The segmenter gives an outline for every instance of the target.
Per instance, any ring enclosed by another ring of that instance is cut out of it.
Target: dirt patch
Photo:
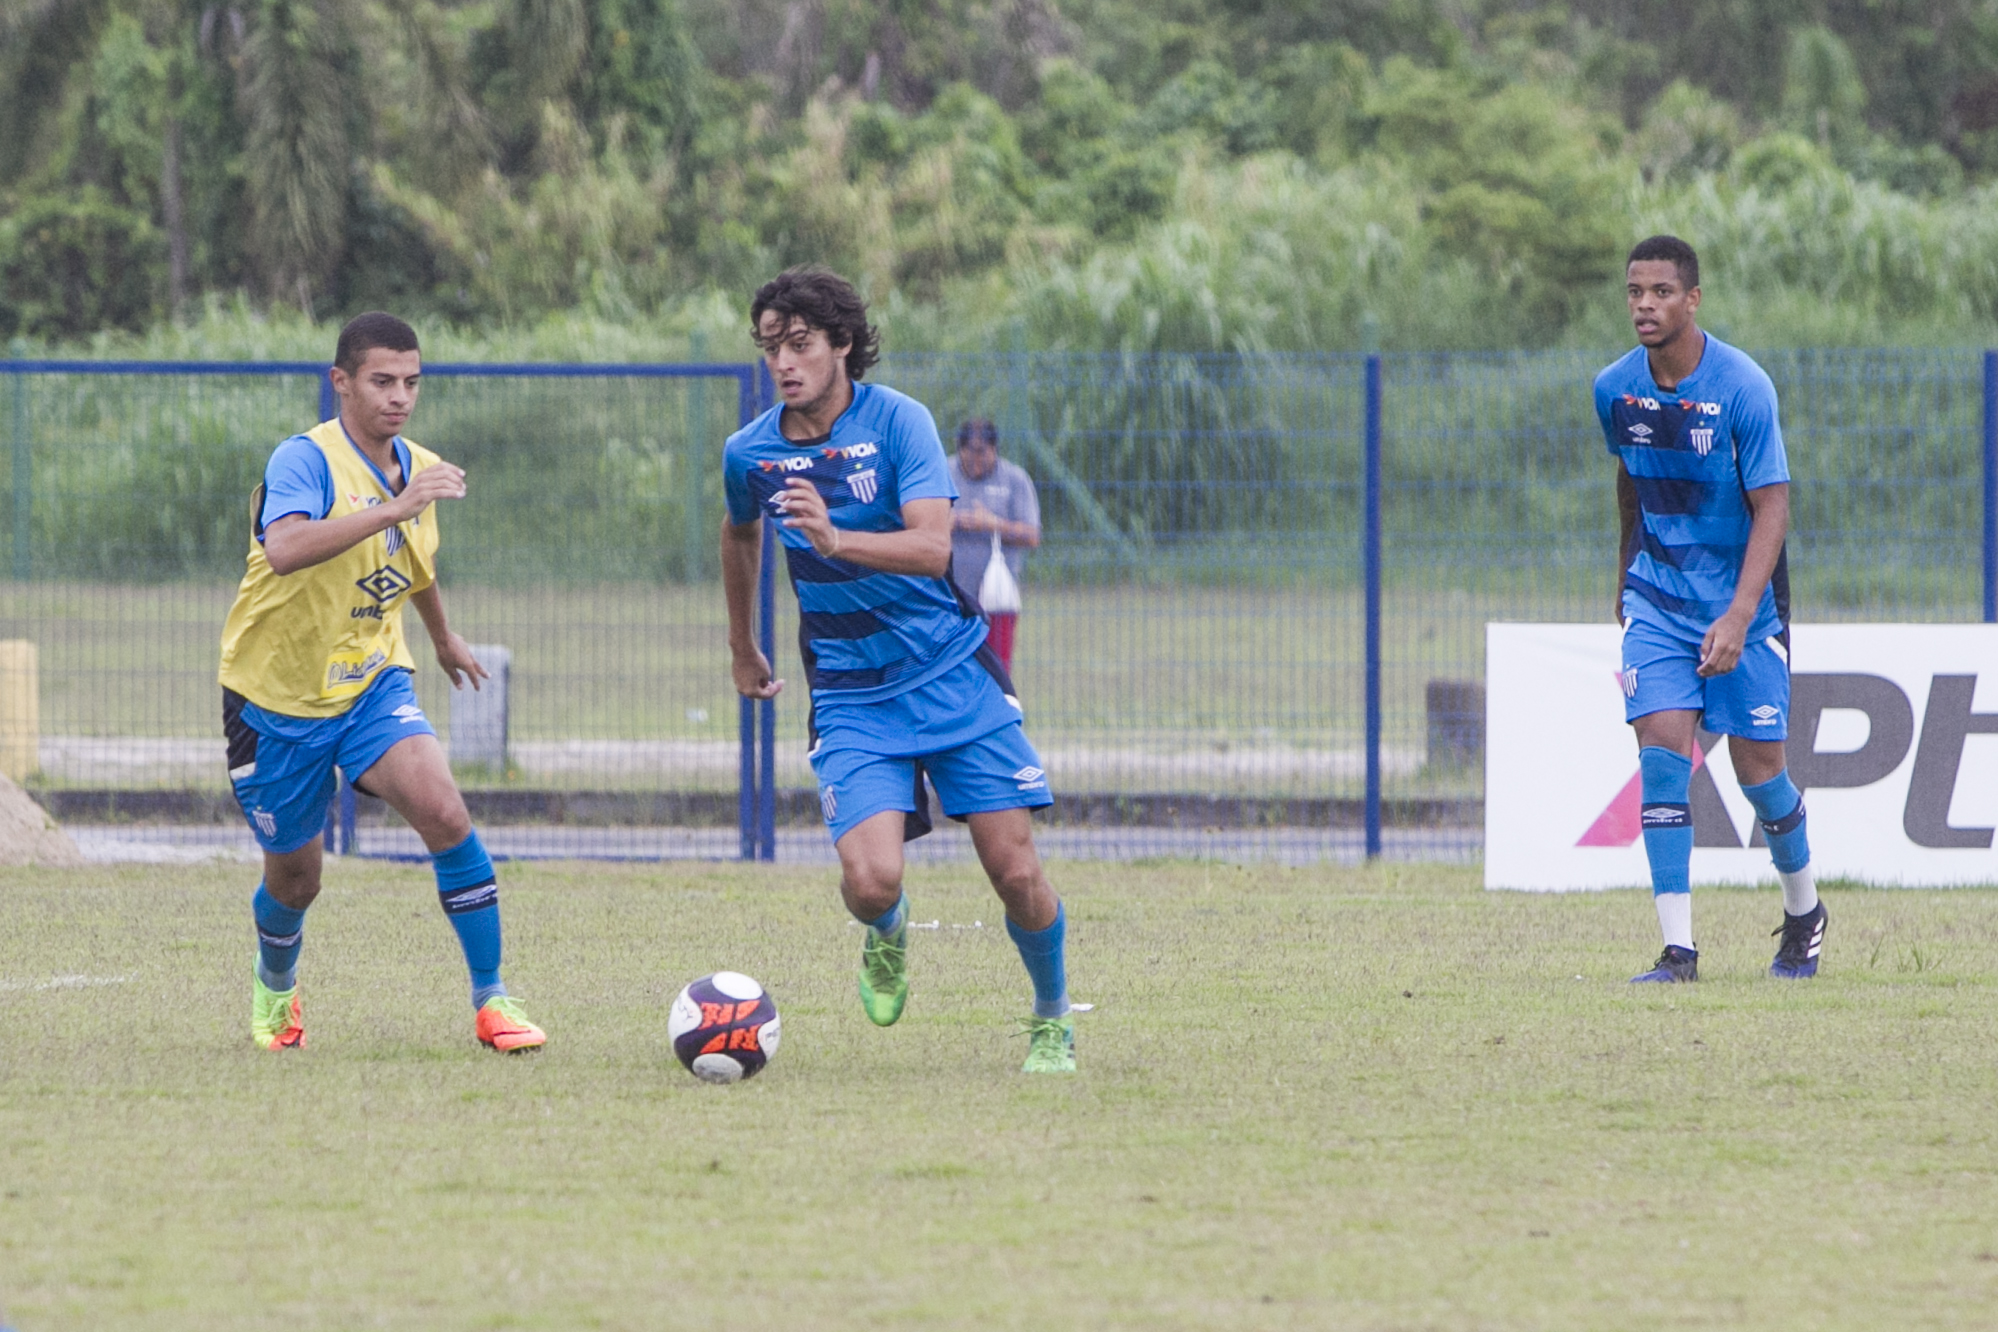
[[[86,863],[72,839],[48,814],[11,780],[0,775],[0,865],[80,866]]]

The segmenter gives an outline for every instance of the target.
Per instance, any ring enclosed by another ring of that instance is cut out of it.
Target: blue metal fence
[[[1041,487],[1046,541],[1029,564],[1016,675],[1061,801],[1045,840],[1055,855],[1475,856],[1479,840],[1482,626],[1489,618],[1606,619],[1614,582],[1614,504],[1587,383],[1607,354],[1290,356],[898,355],[877,374],[931,406],[945,432],[969,415],[998,420],[1003,448]],[[803,753],[804,707],[741,701],[729,690],[712,556],[720,437],[772,399],[756,365],[436,365],[413,433],[474,472],[475,495],[449,512],[445,583],[462,627],[515,648],[517,762],[460,776],[506,854],[825,856]],[[188,846],[237,837],[214,757],[213,645],[243,551],[242,504],[273,442],[293,430],[308,387],[331,415],[324,367],[315,363],[0,362],[9,402],[12,582],[0,585],[0,634],[41,644],[44,770],[36,789],[62,819],[118,842],[119,819],[211,818],[175,832]],[[1771,352],[1796,478],[1793,551],[1800,619],[1998,619],[1998,352]],[[333,845],[352,854],[415,854],[413,835],[348,791],[333,812]],[[767,547],[756,634],[774,663],[796,620]],[[915,854],[965,855],[963,835],[945,829]],[[442,682],[429,670],[418,681],[433,718],[446,713]],[[716,378],[736,384],[733,404],[703,394]],[[733,705],[733,737],[714,732]]]

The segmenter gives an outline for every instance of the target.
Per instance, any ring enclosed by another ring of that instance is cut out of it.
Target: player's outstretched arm
[[[490,678],[490,674],[478,661],[466,641],[449,628],[438,585],[434,582],[422,590],[411,595],[410,603],[418,612],[430,637],[439,663],[455,689],[469,683],[476,690],[480,688],[478,680]]]
[[[738,525],[724,519],[721,530],[721,565],[728,618],[728,640],[732,658],[732,678],[740,695],[761,700],[775,697],[784,687],[784,680],[773,678],[772,667],[757,645],[755,637],[755,597],[761,569],[762,518]]]
[[[327,561],[390,527],[420,515],[433,501],[462,498],[466,494],[464,471],[441,461],[418,472],[401,493],[388,502],[337,518],[311,519],[302,514],[288,514],[269,525],[264,534],[264,553],[274,573],[283,576]]]
[[[836,528],[831,522],[825,501],[811,481],[792,477],[779,499],[786,516],[784,526],[801,531],[821,556],[838,559],[883,572],[943,578],[949,572],[951,554],[951,501],[941,498],[913,499],[900,506],[904,530],[892,532],[861,532]]]
[[[1738,662],[1753,618],[1775,570],[1787,532],[1788,483],[1779,483],[1748,491],[1745,498],[1754,516],[1741,572],[1729,610],[1705,634],[1698,674],[1709,677],[1729,673]]]

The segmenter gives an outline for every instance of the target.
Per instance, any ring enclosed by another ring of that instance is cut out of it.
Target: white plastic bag
[[[981,608],[988,613],[997,614],[1018,613],[1021,608],[1021,595],[1019,587],[1004,558],[999,532],[992,533],[992,552],[980,583],[978,596]]]

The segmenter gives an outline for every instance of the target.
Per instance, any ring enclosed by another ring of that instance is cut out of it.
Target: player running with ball
[[[783,403],[729,438],[725,451],[726,519],[721,546],[735,686],[750,699],[772,698],[784,687],[752,637],[763,522],[776,519],[800,613],[800,650],[812,695],[812,760],[825,819],[840,858],[844,904],[866,927],[859,987],[867,1017],[882,1027],[900,1018],[908,995],[903,842],[928,830],[925,772],[946,814],[968,822],[973,844],[998,896],[1036,993],[1025,1072],[1063,1073],[1076,1068],[1063,956],[1066,916],[1034,849],[1029,811],[1051,804],[1050,791],[1005,669],[986,645],[985,621],[955,590],[950,575],[954,489],[932,416],[920,403],[893,390],[859,381],[878,356],[878,340],[860,296],[846,280],[821,269],[797,267],[755,293],[750,324]]]
[[[278,445],[254,497],[248,567],[223,631],[220,678],[230,775],[238,802],[264,852],[264,879],[252,898],[260,951],[254,979],[252,1039],[273,1051],[306,1044],[296,974],[304,916],[322,886],[320,836],[338,765],[357,789],[382,798],[414,827],[431,852],[443,909],[458,937],[470,971],[476,1038],[503,1052],[539,1047],[546,1039],[500,982],[501,931],[495,874],[412,686],[414,664],[400,626],[404,605],[414,604],[454,688],[487,675],[463,640],[449,629],[434,572],[439,536],[435,502],[465,496],[465,473],[398,435],[417,399],[422,364],[416,334],[403,320],[378,312],[357,316],[340,333],[331,378],[341,402],[337,417]]]
[[[1643,835],[1665,947],[1654,968],[1633,978],[1637,982],[1689,982],[1698,979],[1689,883],[1694,836],[1688,800],[1699,726],[1727,736],[1733,768],[1760,821],[1782,884],[1785,914],[1770,974],[1788,979],[1815,976],[1827,918],[1813,881],[1802,796],[1787,774],[1784,746],[1790,702],[1786,536],[1789,477],[1773,384],[1748,356],[1698,328],[1700,288],[1696,253],[1677,237],[1655,236],[1637,244],[1626,262],[1628,308],[1641,346],[1601,372],[1594,383],[1595,402],[1609,450],[1618,460],[1617,490],[1621,529],[1618,617],[1623,626],[1622,687],[1639,748]]]

